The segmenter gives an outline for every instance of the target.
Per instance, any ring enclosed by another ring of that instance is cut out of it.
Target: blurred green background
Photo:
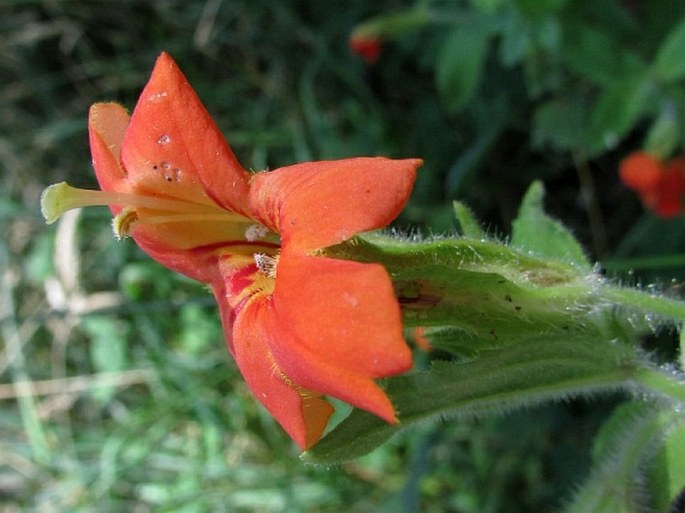
[[[0,511],[81,512],[339,512],[555,512],[589,470],[593,436],[618,397],[541,407],[500,418],[426,426],[360,460],[332,469],[301,464],[295,446],[250,395],[224,347],[217,309],[205,288],[159,267],[128,241],[114,241],[105,208],[67,216],[55,227],[45,226],[38,210],[42,188],[63,179],[78,187],[95,187],[87,142],[86,111],[95,101],[116,100],[132,108],[158,54],[165,49],[176,59],[246,168],[273,168],[299,161],[369,155],[425,158],[413,197],[397,224],[404,233],[449,234],[456,229],[451,202],[457,198],[471,206],[494,236],[505,237],[524,191],[535,178],[546,183],[548,211],[568,224],[612,278],[672,292],[681,288],[685,250],[683,218],[662,220],[644,212],[637,198],[617,180],[617,162],[631,151],[657,143],[676,154],[683,147],[684,66],[668,54],[685,55],[676,31],[685,18],[685,3],[679,0],[502,0],[444,1],[196,0],[118,1],[4,0],[0,6],[0,323]],[[380,60],[370,65],[348,49],[348,39],[355,26],[368,20],[383,42]],[[645,341],[647,348],[672,357],[673,340],[668,333]]]

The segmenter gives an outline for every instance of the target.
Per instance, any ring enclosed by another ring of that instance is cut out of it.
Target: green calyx
[[[639,338],[659,324],[680,324],[685,318],[685,302],[616,285],[596,271],[571,233],[542,211],[543,188],[536,182],[526,194],[507,243],[484,236],[468,208],[455,203],[455,209],[463,234],[453,238],[437,238],[418,242],[377,234],[366,234],[324,251],[325,256],[383,264],[392,279],[409,339],[415,328],[421,328],[433,350],[413,372],[385,380],[386,389],[398,412],[401,423],[392,426],[362,411],[354,411],[302,457],[308,461],[330,464],[363,455],[404,429],[431,420],[479,416],[533,405],[542,401],[559,400],[621,391],[638,404],[646,400],[670,419],[674,410],[685,411],[685,382],[682,375],[656,366],[639,346]],[[662,430],[656,424],[644,435],[658,440]],[[636,450],[646,450],[655,446],[644,439]],[[637,455],[630,461],[643,461]]]

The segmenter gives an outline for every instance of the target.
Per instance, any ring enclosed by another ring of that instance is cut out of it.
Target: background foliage
[[[112,240],[105,210],[65,217],[57,230],[45,227],[37,209],[41,189],[63,179],[77,186],[95,186],[86,139],[86,110],[94,101],[117,100],[132,108],[160,50],[173,54],[247,168],[264,169],[304,160],[378,154],[426,159],[413,197],[398,225],[427,233],[448,233],[454,228],[453,199],[465,202],[487,222],[487,232],[506,236],[525,189],[537,178],[547,187],[547,210],[570,226],[596,260],[616,279],[676,291],[683,276],[685,222],[681,218],[665,221],[644,213],[637,199],[617,180],[616,165],[627,152],[646,146],[668,154],[683,148],[684,4],[679,1],[490,0],[414,2],[218,0],[98,1],[8,0],[0,18],[0,272],[0,511],[310,511],[555,511],[588,473],[593,435],[620,396],[537,407],[501,418],[426,426],[355,462],[331,469],[301,464],[293,444],[253,401],[224,348],[216,308],[205,289],[156,265],[129,243]],[[384,41],[380,61],[370,66],[347,49],[348,34],[361,22],[374,23]],[[674,358],[673,334],[661,332],[645,339],[645,347],[665,360]]]

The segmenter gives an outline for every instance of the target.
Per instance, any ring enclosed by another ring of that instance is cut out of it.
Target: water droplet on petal
[[[155,93],[148,96],[148,100],[152,102],[157,103],[161,102],[167,95],[167,91],[160,91],[162,92]]]
[[[180,176],[182,172],[181,169],[177,168],[171,169],[166,168],[162,172],[162,176],[165,181],[170,182],[176,182],[180,180]]]
[[[161,145],[165,145],[171,142],[171,140],[170,136],[165,134],[166,135],[162,135],[157,141],[158,144]]]

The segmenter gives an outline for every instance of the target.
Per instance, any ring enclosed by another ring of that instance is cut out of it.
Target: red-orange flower
[[[321,436],[333,409],[323,396],[335,397],[392,422],[398,421],[392,403],[374,379],[406,372],[412,365],[411,353],[403,338],[400,312],[389,277],[383,266],[328,258],[318,255],[322,248],[345,241],[358,233],[387,225],[400,211],[409,196],[420,159],[357,158],[296,164],[269,172],[249,173],[241,166],[184,76],[167,53],[161,55],[131,117],[116,103],[97,103],[90,110],[89,129],[93,164],[102,191],[82,191],[60,183],[47,189],[43,197],[43,210],[50,221],[68,208],[107,203],[115,214],[114,229],[119,236],[131,235],[142,249],[164,265],[211,286],[220,307],[227,344],[251,390],[302,449],[312,446]]]
[[[660,161],[657,157],[645,152],[638,151],[632,153],[621,162],[619,169],[619,175],[623,183],[637,192],[645,206],[656,213],[659,217],[670,218],[680,215],[683,211],[683,200],[685,196],[685,157],[681,156],[666,162]]]
[[[350,50],[360,56],[369,64],[374,64],[379,59],[381,51],[382,42],[380,38],[375,36],[367,36],[354,33],[350,36],[349,43]]]

